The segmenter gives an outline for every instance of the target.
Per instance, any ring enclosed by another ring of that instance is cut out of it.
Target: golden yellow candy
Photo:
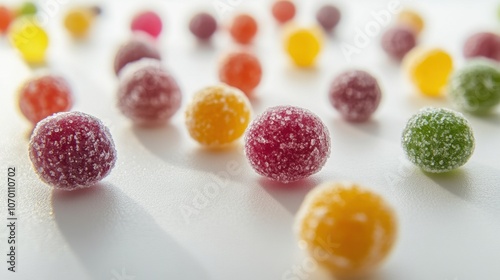
[[[397,234],[397,219],[391,207],[377,194],[350,183],[329,183],[322,184],[311,191],[306,197],[298,213],[296,228],[300,241],[299,245],[307,249],[311,256],[321,265],[328,269],[335,275],[339,277],[350,277],[364,275],[374,270],[389,254],[395,242]]]
[[[201,90],[195,94],[191,102],[187,107],[186,112],[186,124],[188,131],[192,138],[203,145],[210,146],[222,146],[230,143],[241,137],[245,131],[249,123],[251,115],[251,107],[247,97],[238,89],[220,83],[220,85],[208,87]]]
[[[322,48],[322,35],[321,31],[317,28],[308,28],[292,26],[289,26],[287,31],[285,32],[285,36],[284,43],[286,51],[292,60],[297,66],[302,67],[308,67],[313,66]]]
[[[445,51],[441,49],[427,49],[415,48],[407,54],[404,60],[404,64],[409,74],[411,80],[420,92],[428,96],[436,97],[442,94],[447,84],[449,76],[453,70],[453,61],[450,55]]]
[[[81,38],[86,37],[91,26],[92,22],[94,18],[94,14],[90,9],[80,8],[76,8],[69,11],[66,15],[64,20],[64,24],[66,28],[73,37],[77,38]]]
[[[30,16],[26,16],[18,19],[11,25],[8,36],[11,43],[21,54],[25,61],[32,64],[37,64],[45,62],[45,56],[49,43],[49,39],[47,34],[44,29],[37,24],[35,18]]]
[[[415,11],[411,10],[404,10],[399,13],[398,17],[398,21],[407,25],[415,29],[416,33],[419,34],[423,29],[425,25],[423,18]]]

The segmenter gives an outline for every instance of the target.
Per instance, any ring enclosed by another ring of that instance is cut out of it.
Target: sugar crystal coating
[[[21,88],[19,94],[19,106],[21,111],[26,118],[34,124],[47,117],[55,113],[67,111],[73,106],[73,99],[71,90],[68,84],[64,78],[50,75],[46,75],[27,81]]]
[[[325,31],[330,32],[336,27],[339,22],[341,18],[341,14],[339,9],[337,7],[327,4],[329,5],[323,5],[318,11],[316,15],[316,20]]]
[[[408,159],[423,170],[428,172],[437,173],[447,172],[457,168],[465,164],[471,156],[474,150],[475,142],[472,129],[469,123],[461,114],[451,110],[443,108],[424,108],[410,118],[402,133],[402,145]]]
[[[68,190],[73,190],[92,186],[108,175],[115,164],[116,158],[116,152],[110,132],[98,118],[79,112],[63,112],[48,117],[38,123],[31,137],[29,148],[29,155],[34,168],[41,180],[57,189]]]
[[[235,17],[232,22],[229,30],[232,37],[235,41],[241,44],[248,44],[252,41],[256,34],[258,30],[258,26],[256,21],[251,15],[245,14],[240,14]]]
[[[262,69],[259,61],[257,57],[247,52],[234,52],[227,55],[221,62],[219,70],[219,77],[222,82],[241,90],[248,95],[257,87],[261,80],[262,74]]]
[[[479,57],[483,57],[491,59],[500,62],[500,36],[494,33],[488,32],[481,32],[471,35],[467,40],[464,45],[463,52],[464,56],[469,59]]]
[[[345,72],[336,77],[331,86],[329,95],[330,101],[333,106],[346,120],[354,122],[362,122],[368,120],[372,114],[376,111],[381,99],[381,91],[375,78],[365,71],[355,70]]]
[[[217,29],[217,22],[213,16],[207,13],[202,12],[194,15],[189,24],[189,28],[192,34],[201,40],[206,40],[210,39]]]
[[[144,11],[135,15],[131,23],[131,31],[141,31],[146,33],[155,38],[159,36],[162,30],[163,26],[162,20],[159,15],[152,11]]]
[[[327,128],[317,116],[306,109],[290,106],[278,106],[269,108],[251,123],[245,135],[245,153],[251,165],[256,172],[272,180],[286,183],[300,180],[318,172],[324,165],[330,154],[330,136]]]
[[[115,57],[114,64],[114,70],[116,75],[118,75],[122,68],[126,66],[127,64],[132,62],[137,61],[143,58],[150,58],[154,59],[161,60],[161,56],[150,36],[144,33],[136,33],[131,39],[120,47]]]
[[[296,8],[294,3],[290,0],[278,0],[273,3],[272,8],[272,14],[276,21],[280,23],[284,23],[289,21],[293,19],[296,13]]]
[[[386,31],[382,37],[382,47],[387,54],[396,59],[400,60],[412,49],[416,46],[416,35],[414,30],[405,26],[398,26],[390,28]]]
[[[186,125],[189,133],[192,138],[204,146],[217,147],[223,146],[232,143],[243,135],[250,121],[251,113],[251,106],[247,97],[239,89],[222,84],[219,85],[207,87],[197,92],[186,108]]]
[[[123,71],[120,81],[118,92],[118,107],[124,115],[128,117],[137,124],[148,125],[160,124],[165,122],[177,112],[181,105],[182,97],[180,90],[174,78],[168,72],[163,69],[158,61],[154,60],[147,61],[143,60],[129,64]]]
[[[500,103],[500,68],[496,65],[485,60],[486,61],[475,61],[471,62],[464,67],[453,74],[450,80],[448,91],[450,97],[454,103],[459,109],[473,113],[485,113],[490,111]]]
[[[311,257],[316,260],[318,264],[326,268],[339,278],[363,276],[377,268],[391,252],[397,237],[397,219],[393,210],[381,196],[356,184],[345,182],[339,183],[327,182],[318,186],[308,193],[298,212],[295,227],[300,242],[299,246],[309,252]]]

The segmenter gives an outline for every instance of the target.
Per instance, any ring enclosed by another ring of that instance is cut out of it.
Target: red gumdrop
[[[268,109],[251,123],[245,135],[245,153],[251,165],[256,172],[272,180],[284,183],[298,181],[318,172],[324,165],[330,154],[330,138],[328,130],[320,118],[308,110],[302,108],[290,106],[276,106]]]
[[[10,9],[4,6],[0,6],[0,33],[5,33],[10,25],[14,18],[14,15]]]
[[[258,58],[251,54],[246,52],[235,52],[226,56],[220,65],[219,73],[219,77],[222,82],[241,90],[248,96],[257,87],[261,80],[262,74],[262,69]]]
[[[98,118],[79,112],[63,112],[48,117],[38,123],[31,137],[29,148],[29,155],[34,168],[41,180],[57,189],[68,190],[68,191],[92,186],[108,175],[115,164],[116,158],[116,152],[110,132]]]
[[[142,125],[154,125],[164,123],[177,112],[181,104],[182,96],[179,88],[174,78],[166,71],[161,67],[159,62],[154,61],[141,61],[132,63],[123,70],[118,91],[118,107],[124,115],[131,119],[134,123]]]
[[[333,82],[330,89],[329,96],[330,101],[334,108],[337,109],[344,119],[354,122],[362,122],[368,120],[372,114],[376,111],[381,99],[381,91],[376,79],[365,71],[354,70],[345,72],[336,77]]]
[[[480,32],[482,33],[477,33],[468,38],[464,45],[463,52],[465,57],[469,59],[477,57],[483,57],[498,61],[500,61],[500,36],[496,34],[488,32]]]
[[[230,33],[234,40],[239,43],[244,44],[249,44],[253,39],[257,33],[258,27],[256,20],[251,16],[247,14],[241,14],[234,18],[230,27]]]
[[[131,31],[141,31],[146,33],[150,35],[156,39],[160,34],[163,26],[162,21],[158,14],[154,12],[150,11],[146,11],[138,14],[134,17],[131,23]]]
[[[118,75],[122,69],[124,67],[129,63],[139,60],[143,58],[150,58],[154,59],[161,60],[161,56],[152,38],[148,35],[144,33],[137,33],[127,42],[120,47],[115,57],[114,64],[114,70],[116,75]]]
[[[68,84],[64,78],[50,75],[46,75],[35,79],[30,80],[23,85],[19,93],[19,106],[22,113],[31,123],[36,124],[41,120],[55,113],[62,112],[70,110],[73,104],[73,99],[71,90]]]
[[[189,28],[192,34],[201,40],[208,40],[214,34],[217,29],[217,22],[213,16],[207,13],[198,13],[192,18],[189,24]]]
[[[272,14],[275,19],[280,23],[284,23],[289,21],[294,18],[296,12],[296,8],[294,4],[294,3],[289,0],[276,0],[272,6]]]
[[[413,29],[406,26],[397,26],[387,30],[382,37],[382,47],[387,54],[396,59],[399,60],[403,59],[408,52],[415,47],[417,42],[416,35]]]

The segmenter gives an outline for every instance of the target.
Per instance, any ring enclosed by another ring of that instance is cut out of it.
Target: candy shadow
[[[411,108],[414,108],[415,111],[422,109],[420,108],[429,107],[434,107],[438,108],[445,107],[449,107],[450,105],[448,101],[447,100],[445,95],[442,95],[438,97],[427,97],[422,94],[415,91],[406,94],[407,98],[405,99]]]
[[[270,180],[266,178],[260,178],[258,182],[268,194],[269,194],[284,207],[287,211],[293,215],[295,215],[300,207],[305,197],[309,191],[319,184],[319,182],[313,178],[309,177],[309,178],[286,184]]]
[[[128,275],[138,279],[176,279],[181,275],[187,279],[207,279],[208,275],[192,256],[164,231],[160,227],[144,208],[114,186],[106,183],[100,183],[90,188],[70,192],[58,191],[52,192],[52,206],[56,222],[68,245],[78,257],[86,269],[91,279],[109,280],[120,275]]]
[[[458,169],[443,173],[431,173],[423,171],[423,173],[437,184],[446,190],[455,195],[463,199],[467,199],[471,192],[470,178],[467,172],[460,168]]]

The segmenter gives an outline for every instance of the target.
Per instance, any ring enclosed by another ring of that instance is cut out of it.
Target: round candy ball
[[[177,112],[181,105],[182,96],[179,88],[174,78],[166,71],[161,67],[159,62],[154,60],[149,62],[145,61],[141,61],[129,64],[123,71],[123,75],[121,75],[118,92],[118,107],[123,114],[129,118],[135,123],[141,125],[155,125],[164,123],[169,119]]]
[[[450,75],[453,70],[453,61],[450,55],[446,51],[439,49],[423,49],[415,48],[407,54],[404,62],[411,80],[420,92],[425,95],[432,97],[440,96],[446,87]]]
[[[14,15],[10,9],[4,6],[1,6],[0,4],[0,33],[5,33],[8,29],[10,25],[14,18]]]
[[[348,121],[357,122],[362,122],[368,120],[370,117],[377,109],[381,99],[381,92],[377,80],[367,72],[358,70],[351,70],[343,73],[336,77],[333,82],[330,89],[329,96],[330,101],[334,108],[338,110],[342,117]]]
[[[417,12],[413,10],[406,9],[406,10],[401,11],[398,16],[397,20],[399,23],[407,25],[413,29],[417,35],[421,33],[425,26],[425,23],[421,15]]]
[[[70,87],[64,78],[51,75],[47,75],[27,81],[21,88],[19,92],[19,107],[24,116],[33,124],[37,123],[41,120],[55,113],[62,112],[70,110],[73,104],[73,97]]]
[[[272,8],[272,14],[276,21],[282,24],[283,23],[287,22],[293,19],[296,13],[296,8],[294,3],[290,0],[277,0],[273,3]]]
[[[11,43],[20,53],[25,61],[31,64],[42,64],[45,60],[46,51],[49,45],[49,38],[45,30],[37,24],[35,19],[30,17],[21,17],[13,22],[10,27],[8,35]]]
[[[252,41],[256,34],[258,30],[258,26],[256,20],[251,16],[247,14],[240,14],[235,17],[232,22],[229,29],[231,35],[233,39],[237,42],[241,44],[248,44]]]
[[[491,59],[500,62],[500,36],[496,34],[488,32],[480,32],[482,33],[477,33],[468,38],[464,45],[463,52],[464,56],[469,59],[479,57],[483,57]]]
[[[116,158],[116,152],[113,140],[109,131],[98,118],[79,112],[63,112],[48,117],[38,123],[31,137],[29,148],[29,155],[34,168],[41,180],[55,188],[69,191],[92,186],[108,175],[115,164]]]
[[[465,164],[471,156],[474,150],[475,142],[472,129],[469,123],[461,114],[451,110],[442,108],[424,108],[410,118],[402,133],[402,145],[408,159],[423,170],[427,172],[438,173],[448,172]]]
[[[326,32],[330,32],[336,27],[339,22],[341,18],[341,14],[339,9],[336,7],[332,5],[326,4],[328,5],[324,5],[317,11],[316,15],[316,19],[319,24]]]
[[[118,75],[122,69],[124,67],[129,63],[137,61],[143,58],[150,58],[154,59],[161,60],[161,56],[156,46],[149,35],[142,33],[136,34],[127,42],[120,47],[116,54],[114,62],[114,70],[116,75]]]
[[[473,113],[486,113],[490,111],[500,103],[500,68],[493,63],[490,63],[486,61],[475,61],[470,63],[452,75],[448,89],[448,93],[453,102],[459,109]]]
[[[221,62],[219,70],[219,77],[222,82],[242,90],[246,95],[250,95],[255,88],[257,87],[261,80],[262,72],[262,68],[257,57],[247,52],[235,52],[227,55]]]
[[[203,89],[197,92],[187,107],[185,116],[187,129],[191,137],[202,145],[212,147],[220,147],[232,143],[243,135],[250,121],[251,113],[251,106],[247,97],[239,89],[222,84],[221,85],[211,86]]]
[[[215,18],[211,15],[207,13],[203,12],[194,15],[189,24],[189,28],[192,34],[196,37],[201,40],[207,40],[211,38],[217,29],[217,22]]]
[[[318,55],[320,54],[322,46],[322,36],[320,30],[313,28],[306,28],[294,26],[290,26],[285,33],[284,43],[285,49],[287,53],[296,66],[303,67],[310,67],[314,65]]]
[[[404,25],[399,25],[389,29],[383,34],[382,39],[382,47],[387,54],[393,58],[397,60],[402,60],[405,55],[412,49],[416,46],[417,42],[416,34],[414,30]]]
[[[311,257],[320,265],[326,268],[339,278],[343,278],[363,276],[375,270],[388,256],[395,244],[398,228],[396,216],[391,206],[379,195],[356,184],[345,182],[339,183],[327,182],[318,186],[308,193],[298,212],[295,227],[299,240],[299,246],[309,252]]]
[[[32,16],[37,14],[38,10],[38,9],[35,3],[29,1],[27,2],[22,3],[16,11],[16,15],[17,17],[24,16]]]
[[[163,26],[162,21],[159,15],[152,11],[145,11],[141,12],[134,16],[131,23],[131,31],[141,31],[146,33],[155,38],[159,36],[162,30]]]
[[[94,19],[94,14],[92,10],[85,8],[76,8],[67,12],[64,21],[64,25],[67,30],[73,37],[78,39],[83,38],[87,36],[90,28]]]
[[[275,181],[286,183],[298,181],[318,172],[324,165],[330,154],[330,136],[327,128],[318,116],[305,109],[291,106],[276,106],[268,109],[260,115],[251,123],[245,136],[245,153],[253,169],[259,174]]]

